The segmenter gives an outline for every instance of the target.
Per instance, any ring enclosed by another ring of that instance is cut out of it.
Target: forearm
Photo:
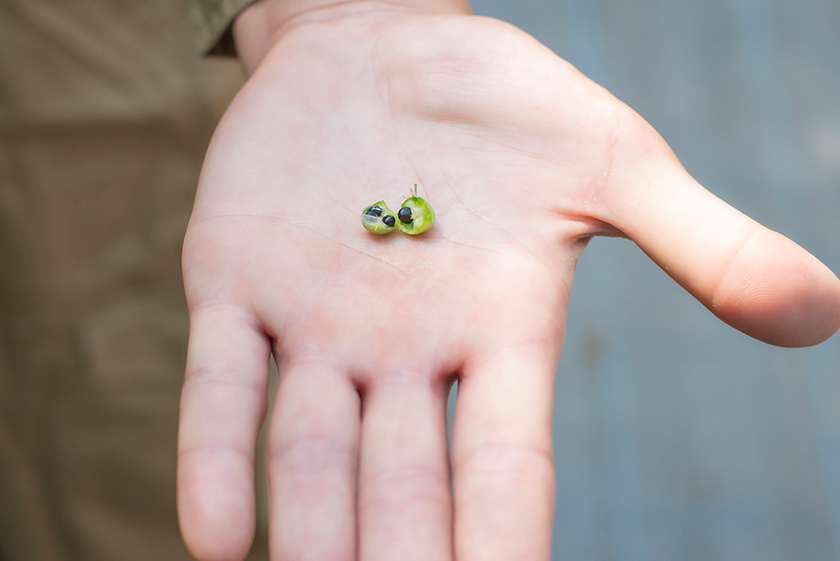
[[[254,70],[270,46],[287,30],[300,23],[331,19],[365,11],[398,10],[412,10],[446,14],[470,13],[469,0],[257,0],[243,11],[236,19],[233,25],[233,33],[238,55],[249,75]]]

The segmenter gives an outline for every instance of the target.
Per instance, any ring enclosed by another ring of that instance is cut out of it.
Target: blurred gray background
[[[574,561],[840,561],[840,335],[809,349],[780,349],[752,340],[718,321],[626,240],[595,239],[582,257],[573,290],[564,353],[558,369],[555,420],[558,488],[553,560]],[[476,13],[498,17],[523,28],[638,111],[661,132],[687,168],[709,190],[771,228],[786,234],[840,273],[840,1],[821,0],[473,0]]]

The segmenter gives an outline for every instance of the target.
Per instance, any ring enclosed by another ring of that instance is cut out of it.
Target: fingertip
[[[709,308],[719,317],[732,326],[758,339],[773,345],[789,347],[803,347],[817,344],[831,337],[840,327],[840,281],[828,267],[798,245],[784,236],[763,228],[738,255],[727,269],[715,290]]]
[[[178,516],[182,537],[187,548],[197,561],[240,561],[246,557],[251,547],[255,532],[255,498],[253,486],[248,483],[251,479],[251,473],[241,473],[243,468],[234,461],[207,458],[207,453],[197,452],[181,457],[179,462],[177,504]]]

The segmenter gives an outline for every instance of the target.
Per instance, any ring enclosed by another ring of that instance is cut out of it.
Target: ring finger
[[[360,418],[360,402],[358,392],[346,374],[328,363],[317,361],[283,363],[280,368],[280,382],[271,425],[268,470],[270,489],[271,559],[319,560],[324,559],[354,559],[356,548],[355,498]]]

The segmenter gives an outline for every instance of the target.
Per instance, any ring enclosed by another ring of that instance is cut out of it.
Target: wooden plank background
[[[754,341],[721,323],[660,271],[629,241],[596,238],[582,256],[573,290],[564,355],[558,369],[555,419],[558,484],[554,561],[840,561],[840,335],[809,350],[780,349]],[[498,17],[525,29],[637,110],[661,132],[689,170],[707,188],[756,219],[799,242],[836,272],[840,272],[840,1],[825,0],[473,0],[475,12]]]

